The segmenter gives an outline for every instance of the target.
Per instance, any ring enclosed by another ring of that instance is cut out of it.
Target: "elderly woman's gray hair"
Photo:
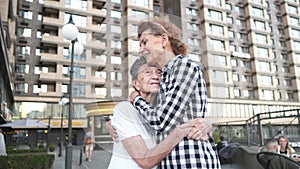
[[[139,74],[141,70],[140,69],[143,65],[147,64],[146,60],[145,58],[141,56],[141,57],[136,60],[131,67],[130,71],[131,77],[132,75],[132,80],[137,80],[138,72]]]

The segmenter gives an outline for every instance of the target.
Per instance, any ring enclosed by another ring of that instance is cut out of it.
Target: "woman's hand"
[[[114,142],[118,143],[119,142],[117,133],[116,129],[112,126],[111,121],[112,120],[110,120],[106,122],[106,128],[109,133],[111,136]]]
[[[133,101],[135,98],[136,97],[140,95],[138,91],[132,91],[129,96],[128,101],[132,103],[133,103]]]
[[[205,141],[209,139],[209,135],[211,135],[213,130],[212,125],[212,124],[209,119],[205,118],[198,118],[191,120],[181,125],[180,126],[184,128],[188,127],[192,127],[191,128],[186,136],[189,139],[200,140]]]

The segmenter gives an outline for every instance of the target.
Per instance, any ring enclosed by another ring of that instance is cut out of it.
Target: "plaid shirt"
[[[207,98],[206,85],[199,65],[183,56],[179,55],[171,60],[162,70],[162,79],[157,98],[157,106],[152,106],[139,96],[134,99],[134,105],[136,108],[157,132],[158,142],[162,141],[176,126],[194,118],[200,117],[204,118],[207,111]],[[163,168],[187,168],[216,169],[221,168],[215,146],[213,140],[204,141],[188,140],[186,138],[179,143],[165,159],[161,162],[160,167]]]

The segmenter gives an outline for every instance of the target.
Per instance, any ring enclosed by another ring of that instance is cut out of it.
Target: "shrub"
[[[0,168],[7,169],[28,169],[32,168],[37,169],[50,169],[52,168],[55,157],[53,154],[10,154],[12,155],[4,156],[0,156]]]
[[[49,147],[49,151],[52,152],[55,150],[55,145],[54,144],[50,144]]]

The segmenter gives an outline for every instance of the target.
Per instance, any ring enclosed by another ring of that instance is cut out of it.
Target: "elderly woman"
[[[193,127],[201,126],[202,122],[201,119],[195,119],[187,122],[175,128],[173,132],[164,140],[160,144],[156,145],[155,138],[155,132],[140,116],[129,101],[124,101],[117,104],[114,110],[114,114],[111,123],[116,129],[119,136],[120,142],[114,143],[112,156],[108,169],[121,169],[152,168],[170,153],[173,148],[188,134]],[[160,82],[161,72],[157,67],[148,65],[143,57],[142,57],[133,64],[131,69],[132,83],[139,92],[142,97],[149,102],[153,99],[152,95],[157,92]]]

